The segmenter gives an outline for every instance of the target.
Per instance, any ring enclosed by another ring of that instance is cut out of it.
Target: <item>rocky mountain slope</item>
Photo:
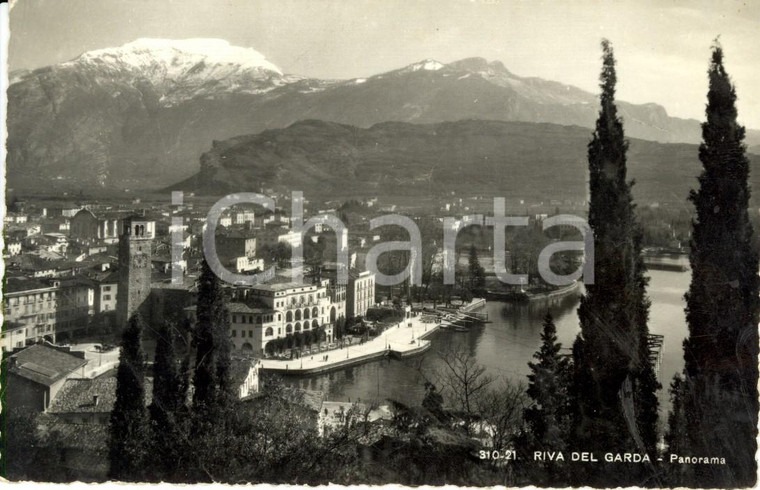
[[[367,129],[316,120],[297,122],[289,127],[215,142],[213,148],[201,156],[201,172],[171,188],[207,194],[222,194],[273,188],[280,191],[302,190],[311,198],[357,197],[370,195],[391,196],[450,196],[452,191],[459,197],[475,196],[584,202],[586,195],[588,129],[582,127],[535,123],[471,120],[421,125],[393,122],[377,124]],[[666,144],[632,138],[628,158],[629,178],[635,178],[634,195],[640,203],[684,202],[701,169],[695,144]],[[753,186],[760,184],[760,156],[751,155]]]
[[[429,59],[400,69],[363,79],[343,80],[319,80],[285,74],[255,50],[231,46],[226,41],[207,39],[177,41],[141,39],[123,46],[88,52],[71,61],[33,71],[12,73],[8,96],[8,186],[19,189],[76,189],[94,186],[124,188],[162,187],[198,172],[199,156],[210,148],[212,141],[288,126],[302,119],[322,119],[366,128],[383,121],[432,123],[470,118],[575,125],[592,128],[597,113],[597,100],[593,94],[556,82],[514,75],[500,63],[473,58],[445,64]],[[669,117],[662,106],[620,103],[628,136],[662,142],[699,142],[699,122]],[[760,133],[749,131],[748,144],[760,145]]]

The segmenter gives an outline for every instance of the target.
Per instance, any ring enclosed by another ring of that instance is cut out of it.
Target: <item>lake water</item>
[[[328,400],[343,401],[395,399],[410,404],[421,404],[424,391],[425,374],[439,367],[441,362],[436,352],[451,346],[466,345],[472,355],[493,375],[527,382],[528,363],[540,345],[543,317],[548,307],[552,309],[560,340],[567,353],[579,331],[577,312],[578,298],[573,296],[553,303],[536,302],[525,305],[516,305],[499,302],[489,302],[484,309],[492,322],[465,332],[442,330],[429,337],[433,344],[431,349],[423,355],[402,361],[387,359],[324,374],[307,377],[289,378],[289,382],[306,389],[324,391]],[[689,286],[690,272],[650,271],[649,295],[652,301],[649,329],[651,333],[664,335],[660,381],[664,388],[659,392],[661,407],[661,424],[665,420],[669,406],[667,390],[674,374],[683,368],[682,343],[688,332],[685,322],[683,296]]]

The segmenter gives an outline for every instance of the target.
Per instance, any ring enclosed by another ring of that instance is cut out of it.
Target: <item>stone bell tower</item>
[[[122,220],[122,227],[119,239],[118,257],[119,269],[119,277],[117,293],[116,320],[118,328],[124,328],[132,315],[139,311],[143,314],[143,318],[147,319],[142,309],[150,293],[151,279],[151,264],[152,244],[155,237],[155,222],[140,216],[133,215]]]

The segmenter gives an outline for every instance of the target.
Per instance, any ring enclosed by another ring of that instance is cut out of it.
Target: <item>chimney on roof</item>
[[[97,395],[93,395],[93,406],[98,406],[99,396],[99,395],[95,394]]]

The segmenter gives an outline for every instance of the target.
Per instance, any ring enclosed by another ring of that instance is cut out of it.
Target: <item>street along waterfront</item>
[[[285,376],[288,382],[306,389],[323,391],[327,399],[339,401],[383,401],[388,398],[411,404],[420,404],[424,395],[425,374],[441,367],[436,351],[464,345],[480,364],[486,367],[490,374],[527,382],[528,363],[540,345],[541,322],[547,308],[551,308],[557,326],[558,336],[568,354],[579,329],[577,313],[578,296],[563,298],[557,302],[535,301],[524,304],[513,304],[490,300],[482,311],[487,313],[491,323],[473,327],[467,333],[441,329],[425,339],[433,343],[425,353],[412,358],[399,360],[387,358],[322,374],[302,376]],[[655,270],[649,272],[650,280],[648,291],[652,302],[649,327],[652,334],[664,335],[659,379],[664,388],[659,391],[661,418],[666,416],[669,405],[668,388],[673,375],[683,367],[682,343],[687,334],[683,296],[688,287],[691,273]]]

